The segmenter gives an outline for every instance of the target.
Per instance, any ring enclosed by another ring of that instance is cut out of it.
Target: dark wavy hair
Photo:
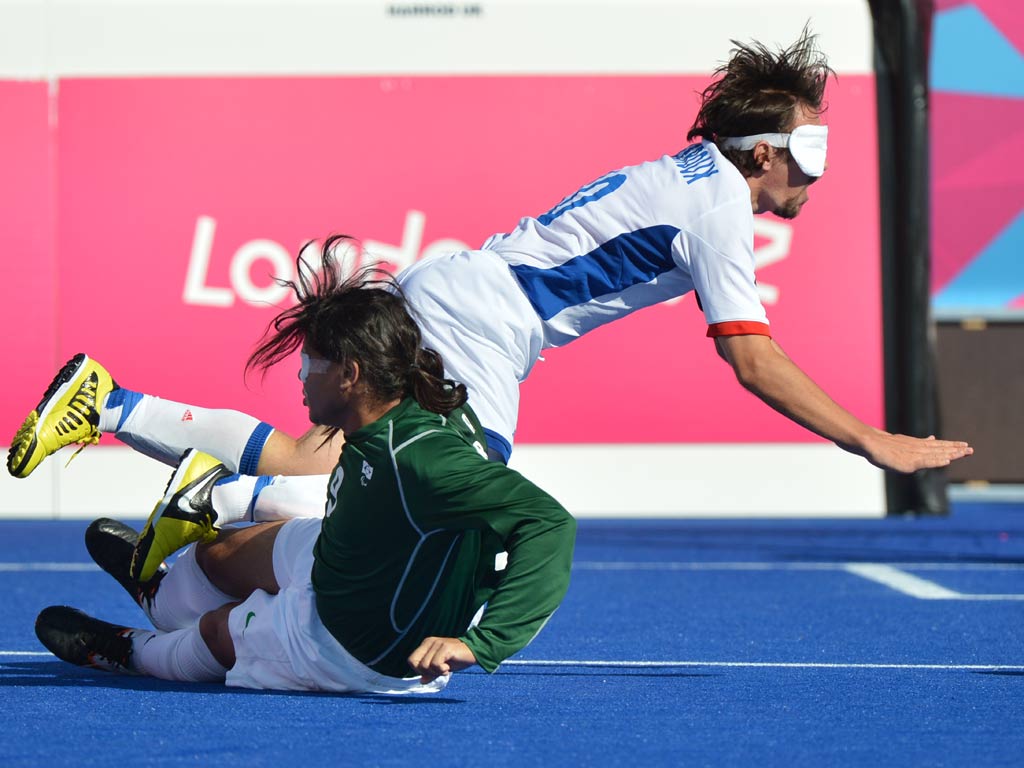
[[[728,62],[715,69],[715,80],[701,93],[701,107],[687,135],[688,142],[699,138],[715,141],[722,138],[788,131],[794,120],[794,111],[799,103],[818,113],[824,112],[823,99],[828,78],[835,75],[825,56],[817,47],[817,37],[806,25],[798,40],[787,48],[773,51],[757,41],[746,44],[733,40],[734,49]],[[751,150],[726,149],[722,153],[745,175],[751,175],[757,167]]]
[[[348,235],[335,235],[327,239],[321,250],[322,269],[314,269],[299,252],[296,260],[296,280],[278,280],[279,284],[291,288],[298,304],[281,312],[270,322],[261,342],[246,362],[246,371],[264,370],[278,363],[306,343],[327,359],[340,363],[357,361],[370,398],[380,402],[412,396],[425,409],[445,415],[466,402],[466,386],[444,377],[442,358],[435,350],[423,348],[421,331],[411,316],[401,290],[392,276],[375,265],[365,267],[348,277],[344,277],[336,256],[337,246],[353,241]]]

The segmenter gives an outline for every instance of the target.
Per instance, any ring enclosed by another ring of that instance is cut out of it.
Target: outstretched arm
[[[719,353],[732,367],[742,385],[776,410],[815,433],[832,441],[845,450],[861,456],[880,468],[908,473],[921,469],[948,465],[952,461],[973,453],[973,449],[965,442],[912,437],[892,434],[865,424],[836,403],[789,359],[773,340],[766,336],[744,335],[719,337],[714,340]]]

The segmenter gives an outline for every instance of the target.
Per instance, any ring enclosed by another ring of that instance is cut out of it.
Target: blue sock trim
[[[501,456],[504,463],[507,464],[510,458],[512,448],[510,442],[504,437],[495,431],[485,428],[484,430],[487,440],[488,448]]]
[[[273,477],[271,476],[259,476],[255,484],[252,494],[252,498],[248,507],[249,520],[255,522],[254,517],[254,509],[256,501],[261,491],[266,487],[271,484]]]
[[[241,474],[237,473],[235,474],[227,475],[215,481],[214,486],[219,486],[234,482],[236,482],[241,479]]]
[[[265,443],[274,428],[270,425],[262,421],[253,431],[248,440],[239,463],[239,473],[249,475],[257,475],[256,468]]]
[[[121,407],[121,414],[115,432],[120,431],[126,420],[141,401],[144,395],[140,393],[122,388],[116,388],[111,391],[107,397],[103,407],[110,409]]]

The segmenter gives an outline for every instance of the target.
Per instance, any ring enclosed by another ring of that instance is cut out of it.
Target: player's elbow
[[[767,337],[745,337],[726,339],[717,347],[721,355],[730,365],[739,383],[745,388],[756,393],[762,388],[764,383],[771,375],[778,356]]]
[[[729,361],[732,367],[737,380],[746,390],[757,392],[764,375],[764,366],[755,358],[742,357],[744,358],[734,359]]]

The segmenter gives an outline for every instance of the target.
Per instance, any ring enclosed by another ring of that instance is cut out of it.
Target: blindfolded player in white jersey
[[[425,344],[441,352],[449,376],[464,383],[485,431],[489,456],[508,462],[519,410],[519,387],[545,348],[568,344],[593,329],[642,308],[694,291],[719,354],[730,364],[741,384],[775,409],[815,433],[885,469],[904,472],[945,465],[972,452],[965,442],[895,435],[867,425],[836,403],[792,362],[773,338],[754,282],[753,215],[767,213],[793,219],[808,200],[808,188],[826,173],[827,128],[822,124],[823,94],[831,71],[807,30],[792,46],[775,52],[758,43],[738,46],[702,95],[702,105],[687,137],[692,143],[677,154],[611,172],[584,186],[545,213],[522,219],[511,232],[490,237],[481,249],[434,256],[410,266],[397,277],[423,329]],[[80,355],[65,366],[15,438],[7,464],[12,474],[25,477],[44,457],[73,442],[95,442],[100,432],[112,432],[127,444],[173,466],[185,449],[195,447],[215,457],[234,475],[203,483],[211,467],[179,470],[154,516],[160,519],[169,500],[182,489],[197,486],[195,523],[177,526],[152,557],[159,557],[186,541],[211,534],[213,525],[244,519],[274,519],[317,514],[326,478],[341,445],[341,436],[322,449],[323,434],[315,429],[297,439],[237,411],[200,409],[119,388],[99,363]],[[180,420],[187,408],[193,419]]]

